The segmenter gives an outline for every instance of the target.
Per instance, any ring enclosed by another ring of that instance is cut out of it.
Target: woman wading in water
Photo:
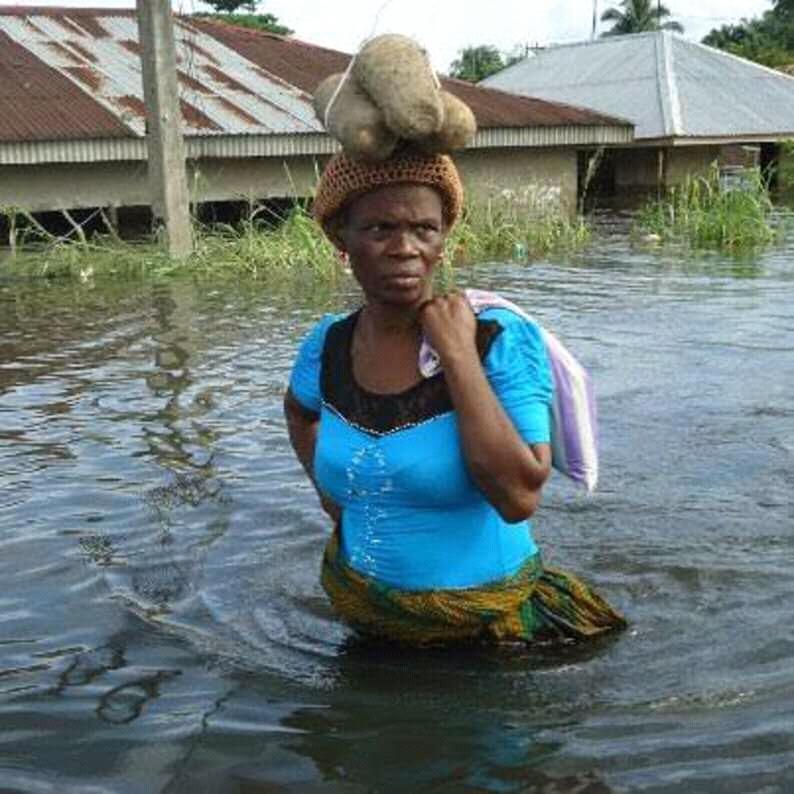
[[[550,405],[553,383],[538,326],[503,308],[485,309],[476,318],[463,293],[434,297],[431,277],[443,254],[445,238],[460,214],[463,193],[457,169],[447,155],[425,156],[404,151],[381,164],[366,164],[337,154],[324,170],[315,200],[315,216],[338,249],[346,254],[365,298],[363,306],[347,316],[325,316],[308,335],[300,348],[284,404],[291,443],[336,527],[323,558],[322,583],[340,617],[362,634],[418,645],[465,641],[523,641],[590,638],[626,625],[624,619],[586,585],[570,574],[544,567],[529,524],[550,471]],[[417,365],[423,335],[439,355],[442,372],[423,377]]]

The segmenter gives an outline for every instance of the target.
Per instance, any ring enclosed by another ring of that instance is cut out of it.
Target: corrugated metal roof
[[[0,152],[0,162],[45,162],[50,150],[57,158],[83,162],[93,146],[98,160],[107,146],[99,148],[98,141],[118,137],[141,141],[145,125],[137,19],[133,10],[0,7],[0,143],[19,144]],[[322,154],[334,148],[325,136],[311,105],[311,92],[329,73],[344,70],[351,56],[289,38],[192,17],[175,18],[181,105],[188,152],[231,151],[296,151]],[[570,146],[582,139],[581,127],[591,130],[583,137],[601,142],[630,139],[632,129],[626,122],[588,111],[538,99],[530,99],[445,79],[445,86],[470,104],[482,130],[496,133],[490,136],[479,135],[474,146],[506,145],[503,140],[519,139],[508,131],[514,128],[526,145],[547,145],[544,140]],[[229,142],[236,136],[275,139],[237,146]],[[218,146],[190,145],[190,141],[220,138]],[[73,140],[82,144],[70,154],[69,146],[46,144]],[[287,144],[287,136],[302,136],[304,142]],[[125,147],[126,151],[139,151],[140,146]],[[116,145],[107,151],[121,152]]]
[[[195,25],[242,54],[270,74],[276,74],[310,94],[322,80],[330,74],[346,70],[350,58],[347,54],[307,44],[292,38],[258,32],[206,19],[190,21]],[[480,128],[576,125],[601,126],[624,126],[631,123],[585,109],[568,106],[536,98],[532,99],[501,91],[495,91],[463,81],[442,77],[443,87],[468,103],[474,113]]]
[[[535,97],[522,96],[457,80],[443,78],[442,83],[445,88],[467,103],[476,114],[479,127],[485,129],[492,127],[553,127],[566,126],[621,127],[630,138],[633,134],[632,124],[626,120],[603,114],[569,104],[554,102]]]
[[[615,37],[536,50],[526,59],[483,81],[480,85],[587,107],[602,113],[624,117],[634,122],[636,141],[659,139],[737,139],[782,138],[794,135],[794,78],[751,62],[664,31]]]
[[[0,141],[39,140],[54,140],[87,136],[112,138],[130,136],[132,132],[117,115],[106,110],[95,102],[92,97],[61,72],[44,64],[31,52],[0,29]]]
[[[300,89],[308,95],[312,94],[319,83],[329,75],[346,69],[351,56],[345,53],[309,44],[293,38],[231,25],[205,17],[191,19],[191,25],[211,36],[242,55],[270,76],[274,76]]]
[[[145,124],[137,20],[133,11],[104,11],[36,9],[14,10],[0,9],[0,32],[31,56],[30,69],[34,71],[37,58],[42,72],[55,73],[68,82],[71,95],[79,88],[105,111],[123,122],[125,134],[143,135]],[[177,18],[175,22],[179,83],[185,135],[306,133],[322,131],[306,92],[267,74],[240,54],[183,19]],[[86,133],[85,126],[98,119],[98,107],[84,117],[83,125],[69,127],[67,120],[44,133],[51,138],[80,137]],[[40,119],[31,117],[26,132],[31,136],[42,136]],[[7,140],[10,132],[2,119],[7,115],[0,106],[0,134]],[[107,125],[103,123],[90,131],[93,137],[103,137]],[[24,124],[29,114],[24,112],[15,121],[17,128]],[[26,98],[34,106],[39,104],[38,97],[27,94]],[[19,94],[26,89],[17,82]]]
[[[632,127],[588,125],[550,126],[490,128],[480,129],[476,134],[472,148],[560,147],[614,145],[633,143]]]
[[[36,165],[50,162],[81,163],[129,160],[145,160],[148,155],[144,138],[88,139],[61,141],[23,141],[0,144],[0,165]],[[333,154],[338,148],[337,143],[323,132],[298,135],[236,136],[232,135],[196,136],[185,139],[186,155],[189,159],[214,158],[289,157]],[[471,148],[566,147],[628,144],[632,141],[631,128],[610,126],[567,126],[491,128],[479,130]]]

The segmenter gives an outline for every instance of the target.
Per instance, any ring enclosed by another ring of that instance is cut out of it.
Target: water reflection
[[[547,727],[506,722],[498,713],[472,709],[464,714],[440,712],[432,708],[416,710],[414,702],[401,714],[391,704],[364,701],[356,706],[349,702],[324,708],[300,708],[284,722],[287,726],[300,731],[284,743],[291,751],[310,758],[320,779],[332,786],[338,781],[367,782],[375,789],[451,791],[508,791],[552,782],[552,778],[537,769],[556,755],[562,747],[561,740],[550,738]]]
[[[749,789],[791,777],[794,642],[784,633],[794,549],[790,541],[794,413],[787,408],[793,377],[790,254],[745,263],[717,258],[687,261],[611,241],[567,263],[497,264],[458,273],[459,283],[495,288],[522,304],[563,338],[596,375],[601,410],[603,477],[600,491],[587,499],[552,481],[537,524],[547,559],[589,577],[632,617],[632,631],[616,643],[554,653],[409,654],[359,643],[334,617],[318,583],[318,566],[328,527],[286,441],[279,405],[297,340],[322,310],[306,293],[278,299],[252,284],[188,282],[0,285],[0,742],[0,787],[23,790],[123,790],[134,779],[141,790],[584,790],[634,790],[698,776],[695,788],[717,791],[734,770],[737,787]],[[345,292],[320,298],[336,311],[351,299]]]
[[[199,437],[191,433],[185,420],[191,417],[184,405],[186,394],[195,382],[190,369],[191,357],[195,357],[200,339],[194,327],[197,317],[195,293],[183,290],[175,291],[168,285],[158,285],[153,293],[154,327],[152,335],[153,351],[153,366],[146,376],[146,384],[153,397],[161,399],[161,406],[156,414],[157,424],[145,424],[141,429],[151,455],[167,470],[187,468],[204,476],[212,476],[212,456],[213,434],[206,430]],[[192,444],[203,448],[199,453],[191,449]]]
[[[118,670],[126,666],[123,648],[109,644],[89,651],[82,651],[77,653],[65,669],[59,675],[52,694],[64,695],[68,689],[74,687],[86,686],[109,671]]]
[[[220,505],[230,505],[231,500],[222,481],[209,479],[204,475],[213,472],[209,464],[204,464],[199,467],[201,475],[190,475],[179,472],[173,474],[169,483],[151,488],[143,497],[147,505],[157,514],[157,518],[164,527],[170,524],[169,514],[187,507],[197,507],[206,501],[213,501]]]
[[[192,749],[189,766],[184,766],[172,783],[176,791],[193,788],[201,781],[217,790],[351,791],[378,790],[464,791],[610,791],[608,784],[585,762],[580,770],[554,771],[555,763],[565,744],[565,733],[570,721],[554,709],[544,714],[544,681],[532,682],[525,669],[512,675],[491,656],[488,666],[474,654],[450,663],[449,654],[419,655],[396,664],[392,648],[392,664],[374,664],[374,658],[357,660],[324,700],[294,704],[287,691],[277,702],[269,698],[266,682],[255,677],[240,679],[240,690],[232,689],[206,718],[207,730]],[[219,767],[211,749],[224,743],[227,763]],[[496,696],[495,702],[483,702],[483,677]]]
[[[179,671],[158,671],[137,680],[119,685],[101,695],[96,711],[97,715],[101,720],[117,725],[129,723],[138,718],[147,702],[160,696],[161,685],[179,674]]]

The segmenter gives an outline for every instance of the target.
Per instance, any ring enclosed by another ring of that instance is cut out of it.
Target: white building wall
[[[0,166],[0,209],[16,207],[32,212],[98,207],[146,206],[150,203],[145,162],[122,161],[93,164],[51,164],[28,166]],[[574,149],[548,148],[494,148],[464,151],[455,156],[470,198],[491,196],[507,191],[524,194],[570,213],[576,208],[576,153]],[[188,167],[191,197],[193,202],[308,196],[312,194],[324,159],[306,156],[287,158],[257,158],[190,161]]]
[[[93,164],[51,164],[32,166],[0,166],[0,208],[18,207],[32,212],[75,208],[137,206],[150,204],[146,163],[128,161]],[[313,157],[297,157],[287,160],[264,158],[194,161],[189,162],[188,175],[192,200],[198,202],[309,195],[316,180],[316,163]]]
[[[669,186],[680,184],[689,176],[701,176],[707,174],[712,164],[720,159],[720,146],[690,146],[668,149],[667,182]]]
[[[615,154],[615,184],[617,190],[637,188],[645,190],[656,189],[659,184],[660,170],[659,157],[662,152],[665,160],[661,167],[663,183],[669,186],[680,184],[690,175],[694,176],[706,174],[712,162],[719,159],[720,147],[707,145],[697,146],[632,148],[618,149]]]
[[[572,148],[491,149],[467,150],[455,156],[470,198],[494,196],[504,191],[511,191],[516,195],[547,202],[550,208],[555,208],[573,216],[576,210],[577,170],[577,159],[576,150]]]

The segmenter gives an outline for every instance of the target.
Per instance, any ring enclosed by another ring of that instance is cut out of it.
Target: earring
[[[337,255],[340,266],[343,271],[348,274],[352,273],[349,262],[349,255],[347,252],[337,248]]]

